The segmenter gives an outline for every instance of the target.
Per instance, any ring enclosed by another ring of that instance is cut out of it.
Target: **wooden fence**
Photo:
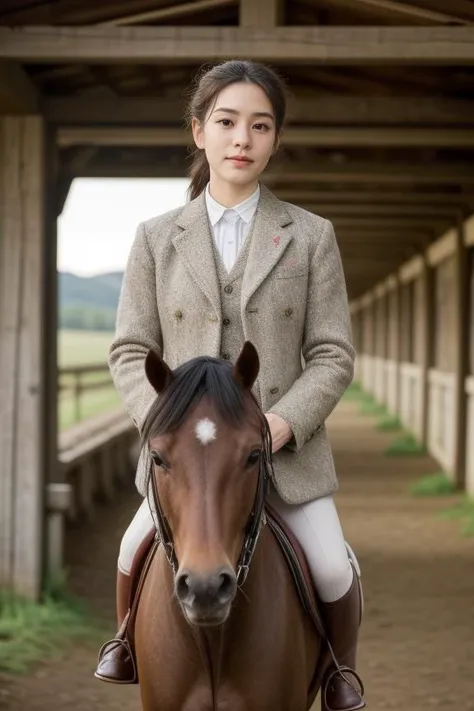
[[[80,422],[83,418],[83,411],[82,407],[84,395],[93,391],[108,389],[112,388],[113,384],[108,365],[103,363],[98,364],[93,364],[73,366],[60,369],[58,381],[58,393],[62,396],[69,393],[73,399],[74,423]]]

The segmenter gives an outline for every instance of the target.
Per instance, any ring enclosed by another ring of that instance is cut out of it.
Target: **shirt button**
[[[233,292],[233,287],[232,285],[228,285],[224,287],[224,289],[225,293],[230,294]]]
[[[270,389],[270,393],[273,395],[277,394],[279,392],[279,388],[278,387],[274,387]]]
[[[177,320],[181,320],[183,317],[183,312],[181,310],[177,310],[174,315]]]
[[[226,353],[223,353],[222,355],[222,359],[226,360],[230,360],[230,355]]]
[[[293,313],[293,309],[291,308],[287,308],[285,311],[285,315],[288,317],[290,317]]]
[[[224,318],[223,321],[223,325],[225,326],[229,326],[230,324],[230,319],[228,318]]]

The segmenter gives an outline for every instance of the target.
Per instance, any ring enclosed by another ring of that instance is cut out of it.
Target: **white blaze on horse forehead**
[[[204,447],[211,442],[216,439],[217,434],[217,430],[216,426],[214,422],[208,418],[205,418],[198,421],[196,425],[195,430],[197,438]]]

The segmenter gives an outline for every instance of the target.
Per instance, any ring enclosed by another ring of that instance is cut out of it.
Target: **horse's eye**
[[[164,462],[162,458],[157,452],[153,451],[149,453],[153,461],[156,466],[166,468]]]
[[[247,464],[248,466],[252,466],[256,464],[260,459],[262,452],[260,449],[257,449],[252,451],[247,460]]]

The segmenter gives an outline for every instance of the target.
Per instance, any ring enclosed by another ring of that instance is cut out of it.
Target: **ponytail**
[[[194,154],[193,161],[190,171],[191,182],[187,192],[190,200],[194,200],[196,198],[202,193],[210,179],[210,168],[204,149],[197,149]]]

